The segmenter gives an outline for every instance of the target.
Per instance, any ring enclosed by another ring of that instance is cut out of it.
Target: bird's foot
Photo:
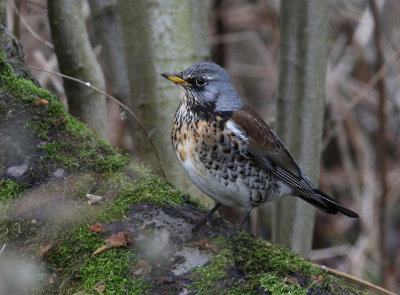
[[[200,221],[196,223],[192,229],[193,234],[194,233],[197,232],[200,228],[209,222],[208,217],[207,215],[206,217],[201,219]]]
[[[241,218],[239,222],[234,228],[234,229],[229,232],[228,235],[228,240],[231,240],[237,233],[241,231],[244,224],[252,210],[252,207],[249,207],[245,212]]]
[[[207,213],[207,215],[203,218],[192,228],[192,232],[194,233],[196,232],[204,225],[211,222],[212,218],[212,217],[214,213],[218,208],[218,207],[222,204],[218,203]]]
[[[228,231],[227,238],[228,240],[232,240],[237,234],[239,232],[242,230],[242,226],[240,226],[239,224],[232,228],[229,232]]]

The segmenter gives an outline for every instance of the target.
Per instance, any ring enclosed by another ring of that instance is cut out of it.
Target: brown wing
[[[244,106],[243,108],[235,112],[231,119],[245,131],[249,139],[249,144],[248,148],[253,160],[262,167],[269,170],[273,167],[276,171],[278,167],[287,173],[289,173],[299,181],[303,178],[299,167],[282,142],[279,138],[262,119],[257,113],[247,106]]]
[[[261,118],[258,114],[245,105],[241,110],[235,112],[231,119],[236,124],[245,131],[249,141],[247,148],[247,157],[262,168],[267,170],[277,177],[285,182],[293,188],[301,198],[327,213],[335,214],[339,211],[347,216],[358,218],[358,214],[346,208],[316,188],[311,182],[306,175],[304,175],[298,165],[279,138]]]

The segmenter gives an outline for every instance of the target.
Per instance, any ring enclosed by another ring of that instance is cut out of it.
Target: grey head
[[[212,107],[216,111],[234,111],[240,109],[244,104],[233,86],[230,78],[226,70],[215,63],[209,62],[204,62],[192,66],[185,70],[179,73],[164,73],[161,75],[175,83],[180,87],[181,99],[186,100],[184,103],[202,106]]]

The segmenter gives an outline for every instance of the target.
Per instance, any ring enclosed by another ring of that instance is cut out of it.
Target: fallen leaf
[[[103,225],[101,223],[97,223],[93,225],[91,225],[89,226],[89,230],[92,232],[98,233],[102,233],[103,231]]]
[[[112,244],[123,246],[127,246],[127,244],[133,244],[133,241],[129,232],[125,231],[123,231],[116,234],[111,235],[111,236],[107,241]]]
[[[103,252],[108,249],[126,246],[129,244],[133,244],[133,240],[131,237],[130,233],[126,231],[123,231],[116,234],[112,234],[111,237],[106,240],[107,241],[106,245],[104,245],[95,250],[92,254],[92,255],[96,255]]]
[[[133,267],[134,270],[133,273],[136,276],[149,274],[152,270],[152,267],[150,263],[146,260],[139,260]]]
[[[216,245],[212,243],[210,243],[207,239],[203,239],[205,240],[202,240],[194,242],[194,245],[199,247],[200,250],[210,250],[214,253],[216,253],[218,249]]]
[[[0,180],[0,186],[2,186],[2,185],[5,181],[5,179],[1,179],[3,180]]]
[[[320,274],[320,275],[317,276],[317,279],[320,283],[324,278],[324,276]]]
[[[50,102],[44,99],[41,99],[35,102],[36,107],[37,106],[46,105],[50,104],[48,103]]]
[[[97,249],[92,253],[92,255],[96,255],[103,252],[111,247],[108,246],[108,244],[105,245],[103,245]]]
[[[39,254],[39,258],[42,259],[49,254],[50,250],[52,249],[52,245],[48,245],[44,247],[43,247]]]

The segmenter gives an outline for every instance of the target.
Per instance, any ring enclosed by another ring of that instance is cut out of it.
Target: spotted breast
[[[246,158],[248,140],[244,131],[239,129],[230,118],[230,113],[219,112],[214,115],[210,112],[204,113],[209,115],[204,116],[198,111],[192,112],[181,105],[175,115],[172,131],[172,143],[177,156],[191,181],[202,191],[219,203],[229,206],[239,206],[243,207],[256,206],[267,200],[270,190],[271,174],[259,168]]]

